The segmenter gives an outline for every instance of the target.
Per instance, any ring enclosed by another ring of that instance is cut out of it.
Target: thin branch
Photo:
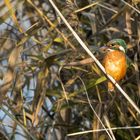
[[[69,136],[73,136],[85,134],[90,133],[92,133],[95,132],[93,133],[98,132],[103,132],[110,129],[113,131],[118,130],[122,130],[135,129],[140,129],[140,126],[129,126],[127,127],[117,127],[102,129],[91,130],[80,132],[73,133],[66,135]]]
[[[127,2],[123,0],[121,0],[121,1],[130,7],[134,10],[139,14],[140,14],[140,11],[131,5]]]
[[[80,77],[78,77],[82,83],[86,94],[89,105],[95,115],[105,130],[111,140],[113,140],[110,134],[106,128],[102,121],[96,112],[92,105],[87,92],[86,87],[83,81]]]

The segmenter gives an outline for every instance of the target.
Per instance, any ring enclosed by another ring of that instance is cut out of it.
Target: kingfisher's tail
[[[114,85],[110,82],[108,82],[108,91],[113,92],[115,89]]]

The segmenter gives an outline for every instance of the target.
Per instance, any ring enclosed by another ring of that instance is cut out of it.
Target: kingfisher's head
[[[127,47],[127,46],[124,40],[120,39],[114,39],[112,40],[107,43],[107,47],[111,50],[119,50],[125,53],[126,53]]]

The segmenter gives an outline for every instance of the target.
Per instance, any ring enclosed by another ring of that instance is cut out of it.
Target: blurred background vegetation
[[[48,0],[1,0],[0,3],[0,105],[1,109],[0,118],[1,122],[0,127],[0,139],[14,140],[18,139],[25,140],[107,140],[136,140],[140,139],[140,130],[134,126],[140,126],[140,114],[137,113],[130,104],[117,89],[113,94],[109,93],[106,84],[106,78],[100,70],[81,47],[74,37],[50,4]],[[55,0],[54,2],[68,22],[101,63],[103,54],[100,51],[100,47],[104,46],[110,39],[121,38],[125,40],[128,46],[127,55],[129,62],[128,68],[126,76],[120,83],[121,86],[137,105],[140,106],[140,77],[139,73],[140,67],[140,4],[139,0],[109,0]],[[86,132],[88,130],[100,130],[104,128],[101,122],[108,128],[115,127],[116,131],[109,130],[107,134],[106,130],[98,132]],[[133,128],[127,129],[128,125]],[[119,127],[124,127],[124,129],[119,129]],[[73,136],[67,135],[72,133]],[[85,133],[76,133],[77,132],[83,132]]]

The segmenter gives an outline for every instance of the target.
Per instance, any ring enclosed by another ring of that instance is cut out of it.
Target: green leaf
[[[63,43],[63,38],[58,37],[54,39],[54,42],[59,43]]]

